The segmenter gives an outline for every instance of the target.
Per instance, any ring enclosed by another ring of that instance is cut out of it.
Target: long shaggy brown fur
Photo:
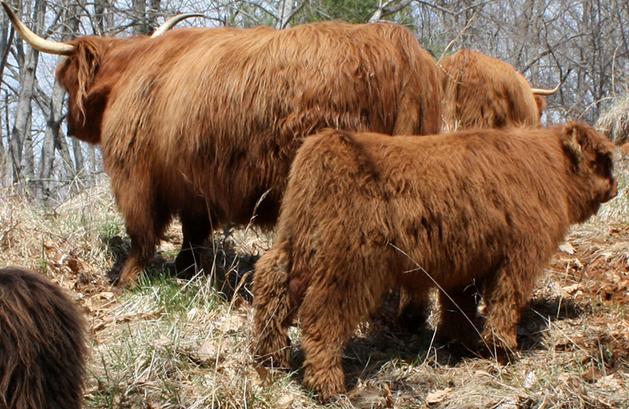
[[[352,133],[328,130],[307,139],[297,155],[292,168],[278,224],[278,235],[276,245],[257,262],[254,280],[255,334],[254,355],[277,366],[289,366],[287,329],[297,315],[302,329],[301,345],[305,354],[304,382],[326,399],[344,390],[344,377],[341,365],[343,345],[359,323],[376,311],[385,293],[399,285],[419,299],[438,284],[448,295],[440,293],[441,315],[438,331],[442,336],[468,340],[476,333],[461,312],[477,326],[475,298],[465,290],[473,281],[483,288],[487,311],[485,328],[479,328],[484,343],[506,350],[516,349],[516,325],[537,279],[571,224],[583,222],[598,210],[600,204],[616,195],[616,182],[612,174],[612,144],[586,124],[572,123],[550,129],[475,130],[418,138],[403,136],[392,138],[372,133]]]
[[[60,288],[41,275],[18,268],[0,268],[0,409],[77,409],[82,407],[83,388],[86,354],[84,320],[74,304]]]
[[[545,97],[532,94],[529,82],[512,65],[500,60],[469,49],[464,49],[443,59],[441,65],[444,71],[443,80],[444,97],[443,102],[444,128],[449,130],[466,129],[474,127],[493,128],[522,125],[537,126],[546,103]]]
[[[75,136],[93,143],[101,143],[106,169],[111,178],[112,188],[132,240],[132,248],[121,275],[121,284],[133,282],[154,251],[154,247],[173,215],[180,215],[184,232],[183,249],[200,245],[212,228],[223,223],[248,223],[261,197],[268,193],[257,209],[254,222],[261,224],[275,223],[292,157],[304,137],[324,127],[375,131],[390,134],[428,134],[438,132],[440,127],[440,74],[433,59],[406,28],[390,24],[355,25],[338,22],[325,22],[278,30],[268,28],[238,29],[189,29],[175,30],[155,39],[139,38],[120,40],[86,37],[75,40],[76,52],[59,67],[57,76],[70,95],[69,123]],[[180,253],[176,265],[185,267],[193,261],[193,254]]]

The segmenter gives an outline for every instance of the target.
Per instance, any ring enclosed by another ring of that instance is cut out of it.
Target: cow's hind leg
[[[210,232],[212,227],[209,210],[202,202],[198,207],[186,209],[180,212],[180,218],[182,226],[183,238],[181,249],[175,260],[175,266],[178,276],[187,278],[191,278],[195,273],[200,264],[202,250],[205,248],[207,238]]]
[[[342,355],[346,341],[352,334],[358,323],[367,319],[379,306],[384,294],[391,286],[383,286],[383,277],[370,271],[368,277],[364,274],[342,271],[337,274],[330,272],[323,273],[313,272],[312,281],[307,290],[299,312],[300,324],[302,328],[302,340],[301,345],[305,355],[304,370],[304,384],[317,393],[320,400],[326,401],[345,391],[345,378],[342,366]],[[333,265],[338,268],[342,268],[348,263]]]
[[[122,195],[117,194],[118,204],[124,217],[127,231],[131,239],[131,248],[120,274],[117,285],[123,287],[128,287],[134,285],[139,275],[149,262],[164,231],[171,218],[171,214],[165,202],[152,195],[144,184],[137,181],[133,185],[129,184]],[[145,190],[133,189],[134,186],[140,188],[144,186]]]
[[[254,335],[253,352],[256,360],[270,366],[286,368],[290,368],[290,341],[288,337],[288,329],[293,318],[296,307],[292,303],[289,292],[288,271],[288,255],[282,245],[278,244],[271,250],[261,257],[256,264],[253,289],[254,295],[253,305],[254,309]]]
[[[419,332],[421,329],[425,327],[428,317],[430,303],[428,291],[412,291],[403,287],[400,290],[400,298],[397,322],[400,327],[411,333]]]

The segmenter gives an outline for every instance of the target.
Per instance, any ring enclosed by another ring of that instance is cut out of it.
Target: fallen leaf
[[[281,409],[287,409],[291,407],[295,399],[294,395],[286,394],[285,394],[279,398],[275,403],[275,407]]]
[[[114,298],[114,294],[113,292],[109,292],[105,291],[107,292],[102,292],[98,295],[101,295],[99,296],[107,300],[112,300]]]
[[[214,362],[223,360],[223,356],[218,353],[217,349],[212,342],[206,341],[198,348],[194,357],[197,362],[202,364],[206,364]]]
[[[495,407],[497,409],[518,409],[519,405],[518,404],[518,400],[515,398],[507,398]]]
[[[429,405],[436,404],[441,402],[445,399],[447,398],[451,391],[451,388],[448,388],[444,389],[428,393],[426,397],[426,403]]]
[[[574,248],[569,242],[562,243],[564,244],[559,245],[559,250],[570,255],[572,255],[575,253],[575,249]]]
[[[583,380],[589,383],[592,383],[596,381],[602,377],[603,375],[602,371],[593,366],[590,367],[590,368],[586,370],[580,375]]]
[[[562,287],[563,291],[564,291],[568,294],[572,294],[577,291],[580,287],[580,283],[576,283],[574,284]]]
[[[532,387],[537,381],[537,378],[534,372],[530,371],[526,376],[523,383],[524,388],[528,389]]]
[[[596,382],[597,387],[604,388],[611,391],[618,390],[622,390],[623,386],[624,386],[622,380],[618,378],[613,375],[610,375],[599,378]]]

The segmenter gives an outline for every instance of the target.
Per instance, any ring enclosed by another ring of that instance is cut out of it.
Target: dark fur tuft
[[[0,409],[77,409],[82,407],[83,383],[87,351],[85,343],[85,326],[83,318],[74,304],[60,288],[41,275],[18,268],[0,268]]]

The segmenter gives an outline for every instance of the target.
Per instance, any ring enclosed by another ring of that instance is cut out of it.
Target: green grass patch
[[[206,277],[200,277],[196,279],[188,281],[179,280],[173,277],[169,271],[162,269],[160,270],[150,270],[141,276],[136,287],[130,291],[129,297],[148,297],[163,311],[168,314],[173,314],[184,313],[194,308],[201,308],[205,310],[213,310],[221,300],[212,285],[211,281]]]

